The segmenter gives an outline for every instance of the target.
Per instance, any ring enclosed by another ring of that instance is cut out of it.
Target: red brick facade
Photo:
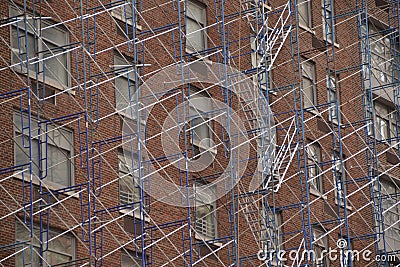
[[[43,87],[43,83],[36,80],[34,73],[30,78],[11,65],[11,26],[1,26],[0,94],[29,87],[31,94],[31,113],[34,117],[52,121],[73,131],[73,185],[71,192],[53,191],[54,196],[49,199],[47,185],[40,191],[38,178],[29,187],[29,179],[25,181],[25,189],[17,169],[0,172],[0,220],[2,237],[0,243],[0,266],[15,266],[15,257],[11,255],[24,246],[16,244],[15,229],[16,223],[32,212],[35,225],[60,231],[74,238],[74,252],[75,266],[120,266],[122,249],[133,251],[144,260],[143,266],[189,266],[194,263],[201,266],[259,266],[262,262],[257,259],[260,242],[254,239],[251,219],[246,210],[247,201],[257,201],[255,205],[261,207],[261,197],[282,213],[281,235],[283,242],[282,248],[287,251],[310,248],[312,229],[319,226],[329,233],[327,247],[336,248],[336,241],[340,238],[351,240],[352,249],[360,250],[368,249],[376,253],[373,202],[371,195],[371,162],[365,154],[372,148],[374,157],[379,163],[379,171],[396,178],[400,176],[398,168],[399,160],[397,146],[366,136],[365,106],[362,99],[369,91],[363,88],[361,46],[358,20],[363,14],[362,6],[354,1],[334,1],[336,43],[326,45],[323,28],[323,6],[320,1],[310,1],[312,28],[306,29],[297,23],[294,11],[287,25],[292,25],[291,33],[280,51],[272,69],[272,87],[268,95],[276,126],[277,150],[287,144],[287,138],[293,137],[291,153],[295,153],[278,192],[263,189],[259,192],[248,192],[245,198],[238,186],[216,202],[217,235],[214,240],[203,242],[195,234],[195,209],[167,205],[145,194],[142,199],[143,217],[127,215],[125,209],[120,206],[118,149],[121,144],[121,115],[115,111],[114,54],[135,59],[145,67],[139,67],[138,81],[141,85],[158,71],[182,59],[186,62],[199,60],[199,56],[187,55],[185,47],[185,26],[184,1],[137,1],[138,23],[136,52],[133,43],[124,36],[126,24],[112,17],[109,2],[89,0],[82,8],[84,14],[93,14],[89,19],[80,20],[80,8],[75,1],[60,1],[34,1],[26,5],[27,12],[32,12],[34,7],[38,19],[60,22],[69,34],[68,57],[70,84],[70,93],[45,85],[57,93],[55,103],[39,100],[36,95]],[[252,69],[250,40],[251,32],[241,1],[200,0],[206,6],[207,44],[209,56],[202,67],[223,62],[225,56],[230,65],[244,72]],[[146,138],[145,148],[154,159],[142,163],[145,173],[151,164],[164,179],[189,187],[199,180],[208,184],[230,166],[224,145],[217,146],[217,163],[200,172],[184,172],[169,164],[174,155],[165,155],[161,149],[160,133],[166,116],[188,95],[187,85],[166,93],[165,99],[151,110],[142,138]],[[15,137],[12,114],[28,107],[27,91],[23,91],[21,97],[6,95],[1,99],[0,170],[14,166]],[[316,140],[321,147],[321,173],[323,196],[310,192],[307,183],[307,164],[306,145]],[[303,110],[301,65],[305,61],[311,61],[315,64],[316,108]],[[342,151],[347,188],[346,209],[337,205],[332,156],[334,151]],[[338,77],[337,91],[341,117],[339,125],[329,119],[329,103],[326,78],[328,69]],[[251,147],[248,162],[239,163],[248,166],[238,185],[247,188],[252,174],[257,171],[257,146],[250,122],[246,122]],[[394,20],[387,21],[393,9],[385,9],[376,1],[367,1],[368,14],[392,27]],[[223,91],[218,85],[190,83],[200,89],[210,86],[206,91],[214,99],[225,102]],[[285,1],[270,1],[269,25],[275,25]],[[216,119],[212,123],[215,140],[224,140],[227,126]],[[190,156],[194,156],[189,136],[182,131],[177,144]],[[9,17],[9,5],[16,5],[23,9],[23,1],[0,1],[0,13],[3,18]],[[232,96],[230,104],[242,119],[246,118],[237,96]],[[374,266],[378,264],[360,260],[351,266]],[[341,266],[337,260],[330,262],[330,266]],[[289,259],[285,264],[297,266]],[[35,203],[30,209],[30,197]],[[129,208],[139,208],[138,202]],[[56,120],[71,115],[67,120]]]

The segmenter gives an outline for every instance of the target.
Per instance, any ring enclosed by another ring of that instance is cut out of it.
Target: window
[[[33,172],[37,177],[45,178],[45,181],[56,185],[65,187],[73,185],[73,166],[72,162],[73,154],[73,133],[65,128],[56,125],[44,123],[40,124],[40,130],[41,136],[40,143],[38,136],[37,137],[39,125],[38,121],[31,119],[31,132],[36,135],[31,137]],[[14,113],[14,125],[15,139],[14,152],[16,165],[21,166],[26,165],[30,162],[29,153],[29,148],[28,144],[29,136],[27,127],[28,123],[28,118],[17,113]],[[39,173],[41,169],[43,173]],[[41,146],[39,151],[39,144]],[[41,155],[38,154],[40,150]],[[47,140],[47,147],[46,144],[46,138]]]
[[[278,251],[282,249],[283,244],[282,229],[282,212],[272,208],[267,208],[267,217],[265,221],[266,221],[267,227],[266,225],[267,233],[266,240],[272,240],[274,244],[273,243],[274,250]]]
[[[320,175],[321,171],[320,165],[321,159],[321,148],[319,144],[314,142],[313,143],[309,143],[307,147],[307,157],[308,173],[311,189],[317,190],[318,192],[322,193],[323,191],[322,180]]]
[[[383,219],[385,235],[386,251],[396,251],[400,250],[400,205],[397,204],[400,202],[400,189],[399,184],[395,183],[394,180],[386,179],[380,179],[380,192],[382,199],[382,207]],[[384,244],[383,240],[379,240],[378,245],[380,249],[384,249]]]
[[[272,207],[267,207],[262,213],[265,218],[264,222],[266,227],[262,232],[261,240],[262,238],[262,248],[267,252],[271,251],[275,252],[284,250],[283,249],[282,222],[282,212]],[[276,253],[268,253],[266,259],[271,262],[273,266],[283,266],[283,262],[278,259]]]
[[[207,238],[211,238],[212,239],[216,237],[216,226],[217,222],[216,213],[215,190],[214,187],[199,183],[195,185],[196,187],[196,213],[195,228],[197,233]]]
[[[322,19],[323,29],[324,39],[331,43],[334,43],[332,42],[336,41],[331,39],[335,38],[334,33],[334,26],[335,28],[334,22],[334,18],[333,7],[334,1],[326,0],[322,0]]]
[[[345,172],[345,167],[343,164],[343,159],[340,158],[340,153],[334,150],[333,155],[333,168],[334,180],[334,184],[336,187],[335,200],[339,205],[343,206],[344,204],[344,199],[346,195],[347,187],[346,189]]]
[[[133,251],[126,250],[128,251],[125,251],[121,252],[121,267],[141,267],[142,265],[142,259],[140,255],[136,255]]]
[[[298,11],[299,21],[300,25],[311,29],[312,28],[311,11],[311,0],[299,0],[298,3]]]
[[[129,153],[125,152],[121,149],[118,153],[119,165],[119,188],[120,204],[129,204],[135,202],[140,202],[139,172],[139,166],[138,155],[135,153]]]
[[[121,29],[125,30],[124,31],[128,30],[128,35],[130,38],[130,32],[132,31],[132,27],[136,23],[135,28],[139,30],[142,30],[142,28],[137,22],[138,19],[137,12],[134,12],[131,1],[124,1],[124,3],[120,3],[119,2],[118,7],[112,9],[111,11],[111,15],[115,18],[124,23],[122,24],[117,22]],[[135,17],[132,15],[135,14]],[[117,31],[119,30],[118,28]]]
[[[316,99],[317,99],[316,94],[315,72],[315,66],[314,62],[310,61],[306,61],[302,63],[302,83],[304,100],[304,107],[306,108],[315,106],[317,102]]]
[[[392,137],[396,137],[396,114],[394,109],[380,102],[376,101],[374,103],[375,116],[375,120],[376,138],[379,140],[386,140]]]
[[[193,129],[193,144],[201,148],[207,149],[211,147],[210,139],[211,135],[210,124],[209,119],[205,117],[198,117],[191,120],[191,126]]]
[[[112,9],[111,14],[114,17],[122,21],[126,22],[130,25],[133,25],[133,11],[131,1],[125,1],[125,3],[122,3],[118,5],[118,7]]]
[[[269,88],[272,88],[272,86],[271,71],[266,71],[267,66],[269,65],[267,56],[262,49],[263,48],[262,44],[259,48],[259,44],[256,38],[252,37],[251,39],[250,37],[251,51],[251,56],[252,68],[257,70],[255,74],[253,79],[255,83],[259,85],[263,89],[265,90],[267,86],[267,82]]]
[[[322,228],[318,227],[314,227],[313,230],[313,240],[314,250],[315,254],[316,266],[321,267],[328,267],[329,265],[328,253],[322,253],[324,250],[328,252],[328,239],[326,233]]]
[[[206,24],[206,10],[205,6],[192,0],[188,0],[186,7],[186,47],[191,50],[195,52],[199,52],[204,50],[207,48],[206,29],[205,30]]]
[[[395,64],[399,64],[398,59],[394,58],[394,54],[391,48],[390,34],[388,31],[384,31],[376,25],[370,22],[368,26],[370,47],[371,59],[371,79],[373,87],[391,84],[397,81],[398,70]],[[393,45],[394,49],[398,50],[398,46]],[[365,33],[365,26],[364,31]]]
[[[197,148],[198,154],[208,150],[209,152],[214,151],[213,145],[212,134],[212,121],[210,121],[209,114],[212,110],[212,101],[208,93],[204,92],[200,92],[200,90],[191,86],[190,92],[189,111],[189,116],[191,117],[190,126],[192,130],[191,133],[191,141],[193,145]]]
[[[329,120],[336,120],[336,122],[338,118],[339,104],[338,97],[337,84],[338,78],[333,75],[328,75],[327,78],[328,102],[329,100],[330,105],[329,118]]]
[[[68,234],[63,234],[57,230],[50,229],[48,235],[48,249],[43,254],[43,266],[60,266],[73,261],[75,258],[75,241],[73,237]],[[39,249],[40,251],[40,229],[36,225],[34,228],[34,237],[30,240],[30,231],[21,223],[17,222],[15,230],[15,238],[17,242],[25,242],[24,248],[25,248],[24,252],[16,254],[15,259],[15,266],[39,266],[40,262]]]
[[[340,236],[339,234],[339,238],[347,241],[347,246],[344,247],[339,250],[339,253],[343,253],[343,266],[354,266],[354,259],[358,260],[357,259],[356,256],[357,258],[356,250],[354,250],[353,241],[346,236]]]
[[[23,62],[22,67],[22,71],[26,72],[27,68],[34,73],[38,73],[41,80],[54,86],[64,88],[69,86],[69,75],[70,71],[69,60],[69,53],[66,53],[67,47],[69,43],[69,35],[67,30],[59,26],[51,26],[55,24],[47,19],[36,20],[33,22],[32,15],[27,14],[27,21],[26,25],[28,34],[25,37],[25,27],[23,22],[16,22],[11,27],[11,64],[17,64]],[[23,9],[19,10],[15,7],[10,7],[10,16],[23,16]],[[29,59],[29,62],[26,62],[26,55]],[[36,27],[32,26],[36,23]],[[31,64],[36,62],[38,64]]]
[[[132,62],[127,59],[122,58],[114,55],[114,69],[116,77],[115,80],[115,91],[116,107],[117,111],[122,113],[127,116],[131,118],[136,116],[134,108],[131,108],[131,103],[135,103],[134,99],[136,91],[134,73],[134,68]]]

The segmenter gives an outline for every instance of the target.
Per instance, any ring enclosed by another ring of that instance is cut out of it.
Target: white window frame
[[[192,85],[189,91],[190,95],[189,104],[189,115],[191,118],[190,125],[191,131],[190,138],[190,142],[195,146],[203,150],[207,150],[215,154],[217,153],[217,149],[212,146],[212,142],[208,145],[200,142],[196,140],[195,136],[195,127],[208,127],[208,137],[211,141],[213,138],[213,123],[210,119],[209,113],[212,111],[213,107],[212,103],[213,99],[209,96],[207,92],[202,92],[197,88]],[[204,106],[201,106],[203,99],[208,99],[208,103]],[[194,124],[193,121],[196,119],[203,120],[198,124]],[[195,126],[199,125],[201,126]]]
[[[139,167],[140,163],[138,159],[138,154],[133,152],[131,153],[125,153],[121,148],[118,152],[119,186],[119,201],[122,205],[140,201],[139,173]],[[124,192],[122,188],[122,183],[131,190],[131,192]],[[135,158],[137,166],[132,166],[130,165],[135,164]],[[132,158],[128,158],[129,154],[131,154]],[[132,162],[124,162],[127,160]]]
[[[214,185],[206,187],[204,187],[208,184],[199,183],[195,183],[195,195],[196,195],[195,199],[196,203],[195,224],[196,235],[201,237],[201,239],[207,240],[211,240],[217,238],[217,206],[215,200],[211,201],[213,199],[215,199],[215,190],[216,190]],[[206,215],[200,218],[198,214],[199,212],[199,208],[204,208],[202,207],[206,207],[210,212]],[[203,189],[200,193],[199,186],[203,187]],[[208,225],[208,221],[211,221],[211,225]]]
[[[66,84],[58,79],[54,79],[42,73],[38,74],[39,81],[47,84],[58,89],[64,90],[70,87],[71,83],[71,69],[70,54],[64,52],[68,49],[62,47],[69,44],[69,31],[61,26],[54,26],[48,29],[56,30],[64,34],[65,40],[53,40],[44,36],[43,32],[42,28],[49,27],[57,23],[48,20],[48,19],[37,20],[36,29],[33,29],[32,19],[27,19],[28,31],[30,35],[36,43],[37,49],[40,53],[38,53],[39,58],[34,57],[29,59],[28,64],[38,61],[39,68],[39,72],[43,72],[45,57],[45,49],[56,55],[62,56],[66,56],[66,64],[63,68],[67,79]],[[15,32],[18,30],[23,36],[25,33],[25,29],[22,21],[20,21],[11,25],[10,34],[11,58],[11,63],[17,72],[21,70],[20,63],[25,62],[25,58],[21,58],[14,63],[14,57],[19,57],[18,38]],[[10,16],[23,16],[23,12],[16,6],[9,5],[9,12]],[[29,72],[29,76],[36,79],[35,64],[32,64],[32,68]],[[51,52],[51,50],[45,43],[45,42],[55,46],[55,52]],[[22,71],[27,72],[26,66],[22,66]],[[35,30],[40,30],[42,31],[35,34]],[[26,16],[33,17],[30,13]],[[58,51],[59,49],[63,49],[65,51]],[[47,68],[44,73],[49,71]],[[32,52],[36,54],[37,50]],[[26,62],[21,64],[26,65]],[[59,60],[58,63],[62,65]]]
[[[136,121],[137,120],[137,116],[134,102],[130,108],[129,105],[131,101],[137,98],[139,100],[139,96],[137,96],[136,88],[135,83],[135,68],[134,64],[120,56],[114,55],[114,71],[115,75],[114,86],[115,94],[114,92],[115,102],[115,107],[117,111],[120,115]],[[122,101],[126,101],[126,106],[118,102],[119,98],[118,100],[117,94],[125,98],[125,93],[131,94],[131,99],[122,99]],[[118,80],[124,80],[128,84],[128,88],[121,88],[117,86]],[[145,106],[139,101],[138,104],[140,109]],[[145,126],[145,121],[141,119],[140,123]],[[122,91],[127,89],[127,92]],[[133,67],[128,67],[131,65]],[[128,91],[131,90],[131,92]]]
[[[374,108],[374,112],[375,118],[374,116],[375,132],[375,136],[377,140],[386,140],[396,136],[396,112],[394,108],[379,101],[374,101],[373,104]]]
[[[276,252],[284,250],[284,245],[282,231],[283,220],[282,211],[280,210],[275,210],[271,207],[266,207],[266,203],[263,203],[261,213],[263,217],[263,224],[264,222],[266,227],[261,234],[262,242],[261,246],[267,254],[270,250],[271,251]],[[265,263],[270,264],[273,266],[284,266],[284,262],[277,258],[277,253],[269,253],[267,256]],[[271,242],[272,236],[275,236],[275,242]],[[274,222],[271,222],[273,218]]]
[[[397,180],[391,177],[385,178],[380,177],[379,181],[380,185],[380,194],[382,198],[382,212],[386,213],[383,214],[385,227],[384,226],[386,246],[386,251],[392,251],[400,250],[400,211],[400,206],[395,204],[400,201],[400,181]],[[383,240],[379,240],[378,245],[380,249],[384,248]],[[394,221],[398,223],[391,224],[387,224],[388,220]],[[375,188],[377,185],[375,183]]]
[[[318,194],[322,194],[323,192],[322,176],[321,175],[322,171],[320,165],[321,160],[322,162],[321,146],[316,142],[311,142],[306,146],[307,156],[308,174],[310,182],[310,187],[311,191],[314,191],[318,193]]]
[[[338,93],[339,95],[338,86],[338,77],[332,74],[331,75],[327,75],[327,85],[326,83],[327,88],[328,98],[328,102],[330,103],[329,116],[329,120],[338,123],[338,116],[340,112],[340,105],[339,98]],[[335,104],[335,103],[337,103],[337,110]]]
[[[189,53],[198,53],[203,51],[207,49],[208,48],[207,33],[207,21],[206,6],[194,0],[187,0],[186,5],[185,16],[186,42],[186,51]],[[188,32],[188,22],[189,20],[194,23],[200,26],[202,28],[199,31],[202,36],[203,42],[198,49],[190,42],[190,34],[192,34],[192,32]],[[202,13],[200,18],[196,18],[192,11],[191,13],[190,6],[192,5],[196,8],[197,8],[201,9],[201,13]]]
[[[118,7],[114,7],[111,11],[110,14],[115,18],[131,26],[134,26],[138,31],[142,30],[142,28],[137,22],[138,17],[135,11],[136,19],[136,25],[133,25],[133,13],[132,2],[128,0],[127,0]]]
[[[42,142],[47,135],[48,140],[47,145],[55,148],[60,151],[65,155],[63,151],[69,152],[69,157],[65,159],[70,167],[67,174],[68,180],[67,185],[58,183],[52,180],[49,170],[52,167],[48,165],[48,169],[44,171],[46,177],[41,181],[54,188],[60,188],[72,186],[75,184],[74,177],[74,146],[73,148],[74,140],[74,135],[72,131],[64,127],[52,124],[48,124],[46,133],[46,123],[41,123],[41,134]],[[21,124],[17,124],[16,120],[20,121],[22,117],[25,126],[29,119],[24,115],[19,114],[15,112],[13,116],[14,128],[14,136],[15,140],[22,137],[28,138],[29,135],[21,132]],[[38,122],[37,120],[31,117],[31,127],[33,135],[31,137],[32,146],[36,144],[37,148],[39,144],[39,137],[37,136]],[[47,164],[49,165],[49,151],[46,156],[46,143],[44,142],[41,146],[42,159],[47,158]],[[14,147],[14,161],[16,161],[17,150],[22,150],[15,142]],[[41,167],[42,162],[39,162],[39,158],[33,160],[33,170],[36,166]],[[50,135],[61,134],[62,137],[52,136]],[[54,140],[58,140],[58,144],[54,143]],[[33,172],[36,176],[39,174]],[[24,153],[23,150],[19,153]],[[69,134],[69,140],[67,139]]]
[[[340,158],[340,153],[336,151],[333,151],[332,159],[333,165],[332,171],[333,175],[333,179],[335,190],[335,203],[343,207],[345,202],[343,197],[347,196],[346,172],[344,160],[344,156],[342,160]],[[340,198],[340,203],[338,197],[338,193],[341,197]],[[343,188],[337,188],[340,187],[343,186]],[[338,181],[338,183],[335,182]],[[349,208],[351,207],[346,207]]]
[[[317,101],[316,74],[316,67],[314,62],[309,60],[304,60],[302,63],[302,82],[303,98],[303,102],[304,108],[309,108],[313,107],[317,105]],[[306,88],[304,84],[305,79],[311,83],[311,86]],[[308,99],[311,97],[313,99]]]
[[[331,17],[333,16],[334,18],[334,0],[332,0],[332,5],[329,10],[327,7],[326,12],[328,17],[329,18],[325,17],[325,10],[324,5],[326,0],[324,0],[322,0],[322,20],[323,38],[324,40],[329,42],[330,44],[334,44],[337,46],[336,40],[335,27],[335,20],[331,21]],[[327,41],[326,37],[327,31],[326,27],[326,23],[327,19],[329,21],[328,24],[333,23],[331,26],[331,30],[332,30],[330,37],[333,33],[333,36],[334,40],[328,39]],[[327,0],[328,1],[330,1],[331,0]]]
[[[394,83],[397,78],[396,72],[394,75],[392,71],[396,71],[394,61],[400,59],[395,59],[392,53],[390,37],[390,33],[384,35],[381,31],[389,27],[381,22],[373,18],[368,24],[369,43],[370,47],[371,59],[371,66],[370,64],[372,88],[373,87],[383,86]],[[366,34],[366,27],[365,24],[362,28],[363,33]],[[373,48],[383,49],[379,52]],[[399,46],[394,47],[400,52]],[[375,62],[374,59],[378,59],[378,62]]]
[[[266,238],[267,240],[272,238],[270,234],[274,235],[276,240],[277,240],[277,244],[274,244],[274,248],[277,252],[278,251],[283,249],[282,222],[283,222],[282,215],[282,211],[276,210],[273,213],[272,209],[273,210],[272,208],[267,208],[267,213],[266,211],[265,216],[269,216],[269,218],[265,218],[265,222],[267,223],[272,220],[272,216],[274,221],[273,223],[273,227],[268,228],[268,224],[267,227],[267,231],[271,232],[268,237],[268,232]]]
[[[40,243],[39,237],[40,233],[39,231],[39,227],[35,225],[33,228],[34,230],[34,235],[33,240],[38,241],[32,244],[28,237],[29,237],[30,233],[28,229],[24,228],[24,225],[17,220],[15,226],[15,231],[16,241],[21,242],[25,242],[24,248],[25,246],[24,254],[39,253]],[[50,228],[49,233],[51,235],[59,237],[63,236],[64,238],[67,237],[71,240],[71,254],[66,253],[62,251],[58,251],[51,247],[52,242],[48,242],[48,251],[43,252],[43,266],[50,266],[46,262],[49,252],[56,253],[64,256],[71,257],[71,260],[67,262],[73,262],[76,256],[75,247],[76,240],[71,234],[65,233],[61,235],[60,231]],[[28,238],[24,240],[17,238],[17,230],[18,224],[26,232],[25,236]],[[22,257],[22,253],[18,254],[14,257]],[[34,251],[31,251],[31,245],[32,245]],[[53,238],[50,235],[49,240]],[[32,266],[36,266],[34,263]],[[36,257],[39,259],[39,256]],[[39,264],[39,262],[36,263]],[[42,226],[45,227],[47,226]]]
[[[299,0],[298,3],[298,8],[299,26],[306,29],[307,30],[311,30],[312,28],[312,11],[311,0]],[[301,11],[300,13],[300,5],[306,5],[306,10],[308,17],[308,21],[306,21],[306,18],[303,18],[302,13]],[[304,21],[305,23],[302,22]]]
[[[315,226],[317,227],[313,227],[313,243],[315,255],[316,259],[315,259],[317,267],[329,267],[329,259],[326,253],[322,255],[324,255],[324,256],[320,262],[319,260],[321,259],[323,250],[328,251],[328,236],[326,235],[326,231],[324,231],[321,227]],[[321,254],[317,251],[320,250]]]

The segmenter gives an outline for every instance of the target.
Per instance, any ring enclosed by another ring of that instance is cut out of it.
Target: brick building
[[[0,0],[1,23],[0,80],[1,131],[0,184],[0,266],[397,266],[400,262],[400,175],[399,114],[400,77],[399,46],[400,2],[380,0],[344,1],[188,0],[182,1],[126,0],[106,1],[38,0],[32,1]]]

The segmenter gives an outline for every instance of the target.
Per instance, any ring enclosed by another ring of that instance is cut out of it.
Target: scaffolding
[[[139,0],[93,1],[64,0],[60,1],[26,0],[10,0],[1,2],[0,36],[2,45],[0,72],[0,102],[3,131],[0,137],[0,217],[2,240],[0,244],[0,266],[340,266],[400,266],[400,35],[400,0],[311,1],[223,0],[144,1]],[[335,250],[336,258],[322,251]]]

